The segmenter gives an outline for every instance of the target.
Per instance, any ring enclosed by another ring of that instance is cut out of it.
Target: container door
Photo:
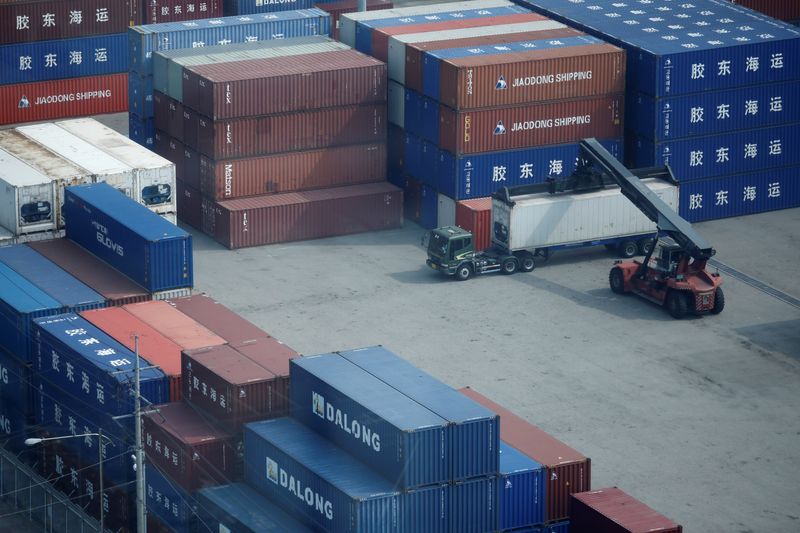
[[[136,195],[136,200],[158,214],[176,213],[175,176],[175,167],[172,166],[138,170],[137,174]]]
[[[451,226],[455,226],[456,212],[455,200],[442,194],[438,194],[438,227]]]
[[[18,205],[17,218],[18,234],[45,231],[52,231],[55,227],[55,205],[56,201],[54,184],[50,182],[36,185],[30,185],[17,188]]]

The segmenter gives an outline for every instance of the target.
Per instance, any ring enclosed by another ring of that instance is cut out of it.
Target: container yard
[[[798,208],[797,92],[800,13],[793,2],[655,0],[633,7],[607,0],[591,4],[545,0],[389,1],[341,2],[218,0],[47,4],[27,0],[2,7],[0,139],[0,530],[190,533],[279,531],[557,533],[796,530],[798,402],[800,285],[796,281]]]

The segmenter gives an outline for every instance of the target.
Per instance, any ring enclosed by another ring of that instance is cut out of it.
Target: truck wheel
[[[688,312],[688,304],[686,296],[683,292],[674,290],[669,292],[666,302],[667,309],[673,318],[680,319],[684,318]]]
[[[725,306],[725,298],[724,293],[721,287],[716,288],[714,307],[710,312],[714,314],[718,314],[722,312]]]
[[[529,254],[524,254],[519,258],[520,266],[520,270],[523,272],[530,272],[534,270],[535,264],[533,256]]]
[[[510,275],[515,273],[517,269],[517,260],[514,258],[509,258],[504,260],[501,267],[503,274]]]
[[[637,254],[638,250],[638,244],[634,241],[630,240],[628,241],[624,241],[618,245],[618,252],[621,257],[626,258],[632,258]]]
[[[652,250],[654,243],[654,239],[650,238],[646,238],[639,240],[638,245],[640,255],[647,255]]]
[[[623,272],[620,268],[616,267],[611,269],[609,276],[609,284],[612,291],[617,294],[625,294],[624,285],[624,276]]]
[[[461,264],[457,269],[455,274],[455,278],[459,281],[466,281],[471,277],[472,273],[472,269],[470,265],[466,264]]]

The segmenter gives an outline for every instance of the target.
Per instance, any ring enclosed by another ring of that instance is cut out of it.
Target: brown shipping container
[[[453,59],[442,62],[440,79],[441,83],[440,103],[456,109],[469,109],[622,93],[625,88],[625,51],[610,44],[595,44],[595,38],[579,37],[588,41],[586,45],[511,53],[498,56],[488,55]],[[499,91],[497,87],[500,79],[505,81],[505,89]]]
[[[541,464],[546,468],[546,522],[556,521],[566,519],[570,516],[570,497],[572,493],[591,491],[591,463],[590,459],[518,416],[466,386],[459,391],[501,416],[500,439]]]
[[[800,20],[800,1],[796,0],[732,0],[733,3],[755,10],[777,19],[789,21],[796,21]]]
[[[176,179],[186,181],[186,167],[184,159],[183,144],[171,137],[167,132],[157,129],[154,134],[154,140],[153,151],[171,162],[175,164],[176,172]]]
[[[202,229],[202,198],[200,192],[187,184],[180,180],[176,180],[176,195],[177,215],[179,220],[197,229]]]
[[[186,183],[199,190],[200,186],[200,154],[194,149],[189,147],[184,144],[184,168],[185,166],[184,177]]]
[[[143,435],[144,447],[148,460],[156,464],[158,468],[186,490],[192,492],[201,488],[230,482],[236,475],[236,455],[234,437],[215,427],[191,406],[184,402],[175,402],[154,407],[160,411],[143,416]]]
[[[614,487],[589,492],[585,492],[572,495],[570,522],[570,532],[575,533],[682,533],[682,527],[618,488]]]
[[[422,78],[423,63],[425,59],[424,52],[443,49],[475,47],[533,40],[552,39],[585,35],[580,31],[565,27],[558,29],[531,31],[516,33],[506,33],[465,38],[414,43],[406,43],[405,48],[406,54],[405,77],[405,85],[419,92],[423,91]],[[499,26],[497,31],[501,31],[507,26]]]
[[[275,388],[278,381],[285,383],[285,379],[279,378],[267,369],[254,362],[227,344],[201,349],[182,352],[182,360],[184,391],[184,399],[216,420],[225,430],[235,434],[241,432],[243,424],[257,420],[261,420],[285,415],[286,400],[277,396]]]
[[[590,137],[603,138],[622,138],[622,118],[624,97],[622,94],[521,106],[510,106],[479,110],[459,112],[440,104],[440,148],[455,154],[477,153],[574,142]]]
[[[198,141],[198,123],[199,115],[193,110],[185,106],[182,106],[182,137],[180,140],[187,146],[196,149]]]
[[[64,238],[51,240],[27,243],[31,248],[55,263],[63,269],[100,294],[106,299],[109,305],[118,306],[132,303],[148,301],[151,297],[147,291],[69,239]]]
[[[224,340],[187,316],[181,313],[165,301],[153,301],[128,305],[123,308],[144,322],[181,347],[182,350],[193,349],[224,344]]]
[[[358,11],[358,0],[344,0],[339,2],[321,3],[315,4],[315,7],[327,12],[331,15],[331,36],[338,41],[339,37],[339,19],[342,14],[356,12]],[[394,6],[390,0],[366,0],[366,11],[392,9]]]
[[[309,151],[285,153],[251,158],[214,161],[204,156],[200,158],[200,185],[202,194],[216,200],[222,200],[260,195],[381,181],[385,181],[387,164],[386,147],[385,143],[376,143],[336,147]]]
[[[204,210],[203,230],[213,236],[218,242],[231,249],[283,242],[303,240],[401,227],[403,206],[402,191],[389,183],[384,182],[248,198],[214,203],[210,210]]]
[[[229,344],[235,347],[259,339],[271,337],[268,333],[209,296],[200,294],[184,298],[179,298],[167,301],[174,307],[223,339]]]
[[[181,400],[182,395],[181,380],[181,348],[148,325],[129,313],[123,308],[115,307],[81,312],[81,316],[99,328],[132,351],[136,349],[134,335],[138,336],[138,352],[149,364],[157,366],[168,376],[170,401],[176,402]]]
[[[387,65],[356,50],[343,50],[286,57],[277,57],[185,67],[183,71],[183,104],[212,119],[232,118],[293,112],[331,107],[386,102]]]
[[[387,107],[386,103],[358,106],[348,106],[303,112],[214,121],[200,115],[195,123],[183,124],[197,127],[197,144],[192,145],[189,139],[194,132],[184,129],[185,144],[214,159],[233,158],[322,148],[352,144],[386,142]]]
[[[235,347],[235,349],[249,359],[270,371],[280,378],[284,378],[285,384],[281,387],[276,389],[279,394],[287,394],[289,382],[289,361],[299,355],[296,351],[274,338],[270,337],[256,339],[244,342]]]
[[[183,134],[183,107],[181,103],[158,91],[154,91],[153,97],[154,105],[154,119],[156,128],[165,132],[181,142]]]
[[[492,218],[491,214],[492,198],[479,198],[456,202],[456,225],[472,233],[475,250],[480,251],[491,248],[491,238]]]

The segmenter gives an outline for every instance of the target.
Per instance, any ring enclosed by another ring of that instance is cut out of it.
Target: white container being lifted
[[[159,214],[176,213],[176,169],[173,163],[95,120],[90,117],[56,122],[57,126],[90,144],[119,161],[133,168],[134,174],[133,199]]]
[[[31,233],[55,231],[55,211],[56,197],[54,183],[48,176],[6,151],[0,149],[0,225],[9,231],[13,237]]]

